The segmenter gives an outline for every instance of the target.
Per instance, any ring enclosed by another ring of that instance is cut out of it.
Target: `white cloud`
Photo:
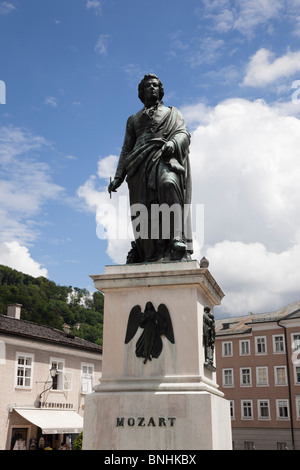
[[[50,166],[41,160],[41,154],[44,159],[47,152],[53,153],[54,151],[50,143],[40,136],[34,135],[25,129],[9,126],[11,127],[0,127],[0,255],[0,263],[34,276],[47,276],[47,269],[43,268],[38,262],[33,259],[28,249],[40,236],[40,227],[48,222],[44,212],[46,204],[50,201],[60,200],[65,196],[63,188],[52,181]]]
[[[182,108],[182,111],[184,114],[185,121],[188,125],[189,129],[197,127],[201,124],[204,125],[209,123],[211,119],[211,113],[213,112],[212,108],[201,102],[193,105],[187,105]]]
[[[127,63],[123,68],[129,82],[131,86],[133,86],[136,90],[136,86],[137,80],[140,80],[140,77],[144,76],[146,72],[140,67],[140,65],[133,63]]]
[[[117,165],[119,157],[118,157],[114,155],[111,155],[105,158],[101,158],[98,162],[98,174],[99,178],[109,179],[110,177],[114,177],[115,172]]]
[[[50,200],[54,200],[63,195],[63,188],[57,185],[51,180],[50,171],[48,164],[41,162],[34,158],[36,151],[44,151],[50,148],[50,144],[42,137],[32,135],[29,131],[14,127],[2,127],[0,130],[0,161],[1,165],[0,178],[0,242],[7,242],[13,239],[18,241],[23,244],[27,244],[35,239],[38,233],[37,228],[37,223],[41,223],[41,219],[40,215],[43,205]],[[36,216],[40,218],[36,221],[34,220]]]
[[[96,0],[88,0],[86,3],[86,7],[89,11],[90,10],[94,11],[96,15],[98,15],[102,13],[102,5],[100,1]]]
[[[16,7],[10,2],[0,2],[0,15],[5,15],[10,13],[15,10],[16,10]]]
[[[256,52],[254,56],[251,58],[246,71],[246,75],[242,85],[262,87],[272,83],[281,78],[287,78],[300,71],[300,51],[294,52],[289,51],[284,55],[276,59],[273,53],[266,49],[262,48]]]
[[[262,101],[251,102],[239,99],[233,99],[223,102],[204,113],[200,105],[198,126],[192,134],[191,154],[193,178],[193,200],[205,203],[205,245],[202,253],[210,260],[210,270],[226,293],[222,309],[230,315],[245,313],[249,310],[258,311],[268,311],[295,300],[298,295],[299,278],[297,265],[300,261],[299,216],[300,192],[298,182],[300,175],[300,168],[298,156],[298,138],[300,131],[300,121],[294,117],[284,115],[274,106],[269,106]],[[188,120],[191,116],[195,124],[196,117],[191,108],[182,111]]]
[[[244,1],[236,0],[204,0],[205,11],[204,9],[206,18],[210,19],[212,22],[216,31],[220,33],[226,33],[233,30],[239,31],[237,32],[248,37],[252,37],[256,28],[262,25],[265,25],[275,19],[279,19],[281,14],[285,11],[286,6],[284,0],[248,0]]]
[[[13,162],[13,159],[23,153],[24,154],[28,153],[49,145],[47,141],[42,137],[33,135],[29,132],[13,126],[4,126],[0,128],[0,161],[1,165],[5,165],[8,163]]]
[[[58,105],[58,99],[56,97],[50,96],[48,97],[46,97],[44,102],[46,105],[50,105],[52,107],[57,107]]]
[[[219,241],[220,233],[224,239],[241,240],[245,242],[260,241],[274,249],[281,250],[294,234],[298,224],[298,207],[300,203],[300,194],[297,182],[300,176],[300,169],[298,161],[298,137],[300,130],[300,121],[294,117],[283,116],[274,108],[267,105],[263,101],[251,102],[240,99],[232,99],[221,103],[208,113],[209,124],[200,124],[192,134],[191,155],[194,180],[193,196],[197,201],[205,203],[207,216],[206,227],[206,237],[210,244]],[[216,215],[211,218],[210,212]]]
[[[249,0],[241,2],[235,2],[236,7],[238,4],[238,14],[235,20],[234,25],[234,29],[238,30],[241,33],[247,35],[252,35],[256,27],[260,25],[265,24],[271,20],[278,19],[285,6],[285,2],[282,0]]]
[[[109,35],[105,34],[101,34],[98,38],[97,42],[95,46],[95,50],[98,54],[102,55],[106,55],[107,53],[108,43],[109,39]]]
[[[231,315],[237,315],[244,314],[255,309],[255,313],[274,310],[299,298],[300,273],[299,269],[300,257],[300,242],[293,245],[288,249],[279,253],[268,251],[262,243],[248,243],[224,241],[208,248],[206,255],[210,262],[213,273],[223,289],[226,295],[223,301],[223,308]]]
[[[198,36],[198,32],[196,35],[186,35],[181,32],[183,31],[179,31],[170,35],[171,44],[170,57],[174,59],[178,59],[178,57],[182,57],[192,68],[204,64],[213,64],[220,56],[225,44],[225,40],[210,36]]]
[[[77,157],[73,155],[67,155],[64,157],[68,160],[77,160]]]
[[[0,264],[5,265],[29,275],[36,277],[42,276],[47,277],[47,269],[41,267],[41,265],[32,259],[28,249],[24,246],[20,245],[17,241],[8,242],[0,243]]]
[[[214,16],[214,21],[216,25],[216,27],[219,33],[226,33],[233,29],[234,23],[234,12],[227,9],[223,9],[225,10],[221,11],[215,15]]]
[[[101,239],[107,239],[107,253],[114,263],[125,264],[127,254],[131,247],[130,242],[132,239],[132,232],[129,213],[129,207],[127,185],[125,182],[110,198],[107,190],[108,182],[103,186],[98,188],[96,176],[91,176],[77,191],[78,196],[84,200],[87,208],[95,214],[95,219],[97,228],[96,230],[97,236]],[[118,158],[112,155],[98,161],[98,176],[108,179],[108,175],[114,176]]]
[[[201,39],[200,45],[194,44],[195,49],[191,55],[190,53],[189,61],[192,67],[200,65],[204,63],[211,64],[213,63],[220,57],[221,51],[225,43],[224,40],[211,37],[208,37]]]

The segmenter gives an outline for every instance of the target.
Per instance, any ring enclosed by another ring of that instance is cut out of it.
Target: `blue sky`
[[[33,275],[44,275],[58,284],[93,289],[89,275],[102,273],[106,264],[124,263],[131,240],[116,239],[108,234],[108,239],[102,241],[97,235],[111,223],[112,213],[120,209],[120,199],[127,197],[126,183],[110,200],[106,192],[109,177],[113,175],[122,144],[127,117],[142,108],[137,96],[137,85],[145,73],[154,72],[161,78],[165,88],[164,104],[178,107],[183,113],[192,136],[191,157],[193,176],[193,205],[205,208],[200,234],[196,233],[195,260],[205,255],[209,260],[211,272],[227,296],[215,312],[218,316],[271,311],[299,299],[300,231],[299,217],[300,195],[299,183],[300,89],[300,0],[190,0],[186,1],[168,0],[146,2],[139,0],[0,0],[0,42],[1,46],[0,91],[0,263]]]

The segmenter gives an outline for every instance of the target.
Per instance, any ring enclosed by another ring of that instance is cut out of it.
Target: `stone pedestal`
[[[91,276],[97,289],[104,293],[103,369],[101,382],[94,387],[94,393],[86,397],[84,419],[83,448],[87,450],[124,450],[231,449],[231,425],[229,413],[229,404],[218,389],[215,378],[216,373],[204,366],[203,329],[203,308],[219,305],[224,294],[208,270],[200,267],[197,261],[172,262],[135,265],[107,266],[103,275]],[[146,362],[135,354],[136,343],[143,330],[139,328],[132,340],[125,345],[125,338],[130,311],[136,305],[140,305],[143,312],[147,302],[151,302],[156,310],[160,304],[165,304],[169,311],[173,327],[175,342],[171,343],[166,337],[162,336],[163,348],[159,357]]]

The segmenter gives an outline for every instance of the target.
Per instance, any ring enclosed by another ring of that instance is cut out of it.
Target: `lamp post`
[[[53,387],[54,380],[57,374],[57,370],[55,366],[53,364],[50,370],[51,382],[51,386],[48,388],[42,391],[39,396],[39,407],[41,407],[41,398],[42,394],[52,389]],[[48,383],[50,382],[46,382],[44,383]]]
[[[53,364],[50,370],[50,374],[52,379],[52,387],[53,385],[53,381],[57,374],[57,370],[55,366]]]

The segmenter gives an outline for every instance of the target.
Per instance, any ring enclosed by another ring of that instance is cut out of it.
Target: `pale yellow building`
[[[21,304],[8,305],[7,315],[0,315],[0,450],[38,449],[49,443],[51,448],[56,449],[63,443],[70,449],[74,441],[75,436],[83,430],[84,401],[86,394],[91,393],[94,385],[98,383],[101,376],[102,364],[102,348],[96,344],[86,341],[62,331],[30,322],[21,319]]]

